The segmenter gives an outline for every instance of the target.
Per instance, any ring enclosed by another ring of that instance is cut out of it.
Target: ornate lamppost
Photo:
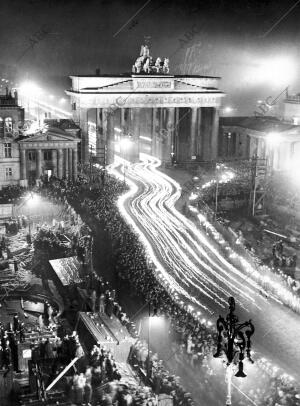
[[[239,322],[238,317],[234,314],[235,306],[235,301],[233,297],[230,297],[228,301],[229,305],[229,312],[225,319],[220,315],[217,321],[217,328],[218,334],[217,351],[214,355],[215,359],[225,354],[227,361],[226,377],[227,385],[227,394],[226,405],[231,405],[231,384],[233,372],[233,365],[238,364],[238,370],[235,376],[243,378],[247,376],[243,370],[243,361],[245,352],[248,359],[251,363],[255,362],[251,358],[251,337],[254,333],[255,330],[251,320],[241,323]]]

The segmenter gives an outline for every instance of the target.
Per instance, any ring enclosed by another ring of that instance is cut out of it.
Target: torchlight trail
[[[194,225],[194,224],[176,210],[175,205],[181,194],[181,188],[178,183],[156,169],[160,166],[160,160],[141,153],[142,162],[127,166],[127,180],[131,190],[121,197],[118,202],[121,213],[135,229],[146,246],[149,257],[153,262],[173,292],[206,310],[212,315],[216,303],[221,308],[226,308],[228,296],[238,296],[237,303],[247,311],[245,300],[250,302],[259,309],[254,297],[258,289],[258,285],[251,278],[246,285],[243,280],[244,274],[226,261],[220,253]],[[110,169],[117,175],[116,171],[112,168]],[[141,188],[138,194],[138,184]]]
[[[270,327],[269,320],[266,325],[263,314],[267,307],[271,312],[269,316],[273,315],[274,310],[273,305],[279,303],[277,296],[266,292],[259,282],[257,270],[252,268],[248,262],[240,258],[240,265],[234,265],[227,260],[221,251],[228,248],[225,239],[209,224],[205,224],[213,233],[214,238],[208,237],[203,228],[205,218],[194,208],[197,213],[196,219],[201,225],[200,229],[190,220],[181,214],[174,206],[181,195],[181,187],[175,180],[158,170],[160,162],[157,158],[140,153],[141,162],[134,164],[127,162],[126,175],[126,181],[129,187],[128,191],[118,199],[118,207],[122,216],[138,235],[146,250],[148,260],[150,265],[154,265],[157,277],[159,281],[181,306],[186,305],[189,311],[203,324],[210,330],[212,324],[211,320],[205,318],[207,313],[211,316],[227,306],[228,296],[234,296],[239,305],[244,311],[256,313],[256,321],[263,329],[256,331],[260,336],[258,346],[269,354],[270,342],[265,345],[264,329]],[[115,157],[115,163],[107,169],[118,178],[123,180],[124,159]],[[300,359],[300,355],[288,349],[286,354],[290,362],[284,364],[288,371],[297,374],[291,363],[294,358]],[[264,369],[265,363],[274,369],[278,368],[259,356],[256,360],[260,369]],[[277,349],[287,341],[284,335],[273,343]],[[226,257],[233,259],[237,255],[231,247],[226,253]],[[281,332],[281,317],[275,320]],[[294,380],[290,375],[282,374],[283,379]],[[262,293],[274,300],[272,305]],[[281,356],[278,360],[282,366]]]

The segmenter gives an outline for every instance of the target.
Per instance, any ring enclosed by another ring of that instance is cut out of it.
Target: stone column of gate
[[[200,107],[201,108],[197,108],[197,117],[196,136],[196,154],[194,155],[198,156],[200,160],[203,160],[203,156],[202,158],[203,153],[203,149],[202,145],[203,143],[202,130],[201,124],[202,118],[202,108]]]
[[[178,156],[179,140],[179,129],[180,125],[179,118],[179,114],[180,108],[176,107],[175,110],[174,128],[173,143],[173,148],[175,159],[178,160]]]
[[[115,146],[114,139],[114,118],[113,113],[107,115],[107,128],[106,132],[107,152],[107,164],[109,164],[113,163],[114,159],[114,144]]]
[[[211,153],[211,142],[212,122],[212,108],[210,107],[203,107],[202,110],[202,119],[203,139],[203,160],[206,161],[210,161]]]
[[[153,108],[152,111],[152,133],[151,150],[151,154],[154,156],[158,157],[157,152],[157,139],[159,135],[159,127],[158,112],[158,108]]]
[[[73,148],[75,149],[72,149],[73,161],[73,178],[75,182],[77,178],[77,171],[78,157],[78,153],[77,148]]]
[[[191,160],[195,159],[196,153],[197,153],[196,148],[197,128],[197,108],[191,108],[190,119],[190,155],[189,159]]]
[[[138,162],[139,160],[139,146],[140,126],[140,108],[133,108],[132,111],[132,116],[133,120],[132,125],[132,129],[133,141],[129,147],[128,154],[131,158],[130,160],[133,162]]]
[[[164,108],[157,108],[157,115],[158,129],[156,141],[156,156],[161,160],[163,160],[163,149],[166,137],[167,130],[166,125],[164,119]]]
[[[58,149],[57,153],[58,161],[58,168],[57,175],[59,179],[60,177],[60,180],[63,176],[63,151],[62,149]]]
[[[42,153],[41,149],[37,149],[36,152],[36,179],[40,179],[41,175],[41,157]]]
[[[88,110],[89,109],[80,107],[79,116],[80,120],[81,136],[81,159],[82,163],[88,163],[89,161],[89,150],[88,129]]]
[[[120,127],[123,132],[125,125],[125,108],[120,108]]]
[[[68,179],[69,168],[68,165],[68,150],[66,147],[63,151],[64,155],[64,176]]]
[[[58,150],[54,149],[52,151],[52,159],[53,175],[56,176],[57,176],[57,151]]]
[[[73,176],[73,162],[72,149],[70,148],[68,148],[68,175],[70,180],[72,180]]]
[[[219,120],[219,109],[217,108],[213,108],[212,119],[211,141],[211,146],[210,150],[211,150],[210,160],[216,160],[218,155],[218,140]]]
[[[24,149],[20,149],[20,178],[21,180],[25,180],[27,179],[26,162],[26,150]]]
[[[102,156],[103,156],[103,162],[100,163],[104,164],[102,165],[107,164],[107,156],[103,155],[105,154],[106,154],[105,149],[107,146],[107,120],[109,112],[109,109],[105,108],[102,108],[101,120],[101,126],[102,130],[101,135],[101,147],[103,152]]]
[[[172,108],[168,108],[166,112],[167,114],[166,120],[166,124],[163,139],[164,139],[163,148],[163,160],[167,162],[171,162],[171,155],[173,142],[173,138],[175,127],[174,129],[175,117],[175,108],[171,107]]]
[[[102,149],[101,151],[101,126],[102,122],[101,117],[101,109],[97,108],[96,108],[96,146],[95,144],[96,152],[95,150],[96,156],[96,162],[99,163],[100,163]]]

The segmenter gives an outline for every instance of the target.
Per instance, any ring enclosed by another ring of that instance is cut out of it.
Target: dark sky
[[[1,0],[0,5],[1,26],[0,33],[1,64],[9,65],[17,70],[20,82],[26,79],[33,80],[49,91],[62,91],[68,84],[67,76],[73,74],[92,74],[98,66],[102,73],[116,73],[129,72],[144,40],[144,36],[151,36],[151,52],[154,58],[161,56],[170,58],[170,73],[192,73],[222,76],[220,87],[228,94],[225,104],[233,106],[238,114],[252,113],[257,99],[266,99],[269,95],[275,97],[289,84],[291,92],[300,92],[300,84],[298,79],[300,27],[300,2],[285,16],[288,11],[298,1],[294,0],[277,1],[267,0],[165,1],[147,0],[107,0]],[[144,6],[137,16],[131,20],[132,16]],[[123,29],[117,34],[118,30],[126,23]]]

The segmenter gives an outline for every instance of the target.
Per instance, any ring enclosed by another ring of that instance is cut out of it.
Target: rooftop
[[[267,131],[285,132],[286,131],[295,130],[300,131],[300,126],[295,125],[282,121],[275,117],[266,116],[264,117],[220,117],[220,125],[225,126],[236,126],[249,129],[263,133]]]
[[[151,77],[172,78],[205,78],[220,79],[222,78],[218,76],[196,75],[163,75],[158,73],[158,74],[145,75],[145,73],[139,73],[141,74],[135,73],[122,73],[120,74],[104,74],[96,75],[98,74],[78,75],[70,75],[71,78],[84,78],[86,77],[91,78],[91,77],[118,78],[123,77],[121,78],[147,77],[147,78]]]

